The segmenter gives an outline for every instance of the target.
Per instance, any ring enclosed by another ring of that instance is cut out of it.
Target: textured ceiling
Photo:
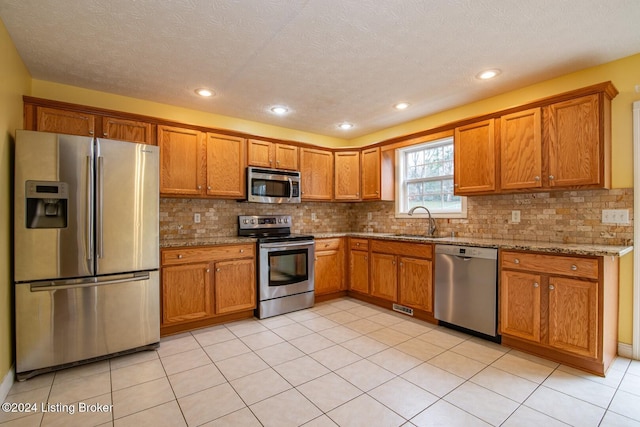
[[[0,0],[0,15],[26,65],[34,78],[144,99],[316,133],[348,139],[577,70],[640,52],[640,2],[636,0],[311,0],[304,1],[284,0]],[[503,69],[503,74],[491,81],[480,81],[473,77],[487,67]],[[287,105],[292,112],[282,118],[267,111],[273,104]],[[211,87],[217,94],[208,100],[195,97],[195,88]],[[412,104],[408,110],[395,111],[392,106],[401,100]],[[342,120],[356,125],[349,132],[336,128]]]

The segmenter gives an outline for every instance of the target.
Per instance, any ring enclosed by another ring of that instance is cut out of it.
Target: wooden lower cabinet
[[[377,297],[392,301],[396,301],[398,297],[398,278],[397,259],[396,255],[377,253],[371,253],[371,295]]]
[[[369,264],[368,239],[361,239],[349,238],[349,283],[349,290],[364,294],[369,294]]]
[[[420,309],[430,313],[433,313],[433,288],[431,279],[432,277],[432,260],[404,257],[400,257],[399,262],[399,296],[398,300],[400,304],[414,308]]]
[[[500,258],[501,277],[500,290],[500,328],[503,344],[529,352],[572,366],[603,375],[617,353],[618,269],[618,257],[580,257],[512,251],[502,251]]]
[[[314,271],[315,291],[315,295],[324,295],[343,291],[346,289],[344,277],[345,275],[345,260],[344,242],[345,238],[329,238],[325,239],[315,239],[315,267]]]
[[[161,256],[161,305],[162,309],[161,328],[162,335],[188,330],[230,320],[229,315],[236,315],[241,317],[251,317],[256,306],[255,244],[239,244],[237,245],[220,245],[204,247],[161,249]]]

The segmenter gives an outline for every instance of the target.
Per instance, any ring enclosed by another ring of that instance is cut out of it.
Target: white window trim
[[[409,215],[405,212],[400,212],[402,205],[401,195],[403,194],[402,189],[402,180],[400,176],[402,170],[403,154],[407,151],[422,145],[435,144],[445,144],[447,140],[452,140],[452,137],[445,137],[433,141],[425,142],[394,150],[395,152],[395,218],[411,218],[415,219],[428,218],[427,212],[423,210],[416,211],[413,215]],[[467,198],[461,195],[461,211],[451,211],[441,210],[431,213],[432,218],[467,218]]]

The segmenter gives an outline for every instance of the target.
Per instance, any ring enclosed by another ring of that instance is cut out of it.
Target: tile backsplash
[[[607,190],[563,191],[544,193],[530,193],[503,195],[477,196],[467,198],[468,215],[466,219],[437,219],[438,233],[448,235],[452,232],[461,237],[506,238],[565,243],[633,245],[633,189],[614,189]],[[321,202],[304,202],[300,204],[259,204],[226,200],[162,198],[160,204],[160,226],[161,240],[184,239],[196,239],[207,235],[224,236],[235,236],[237,232],[237,215],[286,214],[291,215],[294,226],[292,231],[296,233],[356,232],[425,233],[427,225],[426,219],[414,219],[394,218],[394,202],[337,203]],[[630,224],[602,224],[602,209],[628,209]],[[511,223],[511,213],[514,209],[520,211],[520,223]],[[193,216],[198,212],[201,216],[201,223],[195,223]]]

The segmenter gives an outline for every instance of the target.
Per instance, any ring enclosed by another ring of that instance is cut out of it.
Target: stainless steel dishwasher
[[[434,311],[435,317],[442,324],[469,331],[494,341],[499,341],[497,329],[497,249],[446,245],[435,245],[435,268]]]

